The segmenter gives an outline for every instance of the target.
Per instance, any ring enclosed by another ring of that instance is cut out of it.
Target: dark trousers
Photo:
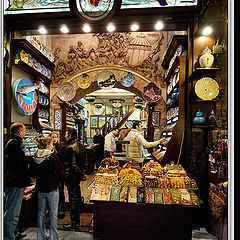
[[[101,164],[101,162],[104,158],[104,152],[96,151],[95,153],[95,157],[96,167],[99,168]]]
[[[58,214],[65,214],[65,202],[64,187],[64,181],[60,181],[59,188],[59,201],[58,210]]]
[[[73,225],[79,225],[80,223],[80,209],[81,197],[81,193],[80,186],[78,185],[67,185],[67,187],[69,198],[70,213],[71,223]]]
[[[105,150],[104,153],[104,157],[106,158],[110,158],[111,156],[110,157],[110,152]]]

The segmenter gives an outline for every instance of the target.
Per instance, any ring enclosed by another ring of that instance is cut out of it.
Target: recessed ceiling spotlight
[[[138,28],[140,28],[138,24],[132,24],[130,28],[131,30],[132,31],[136,31],[140,29]]]
[[[47,32],[46,28],[42,25],[40,25],[38,29],[38,32],[41,34],[47,34]]]
[[[208,26],[206,26],[203,30],[202,34],[206,36],[210,35],[211,34],[213,30],[212,27]]]
[[[91,28],[89,24],[84,24],[82,30],[83,28],[83,31],[87,33],[91,32]]]
[[[66,26],[68,25],[63,24],[62,26],[61,24],[60,31],[63,33],[68,33],[69,31],[68,27]]]
[[[114,24],[113,23],[109,23],[107,26],[107,30],[110,32],[116,31],[115,30],[116,28]]]
[[[162,21],[157,21],[157,22],[154,27],[156,30],[160,30],[163,29],[164,25]]]

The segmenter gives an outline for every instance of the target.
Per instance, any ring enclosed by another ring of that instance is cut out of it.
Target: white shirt
[[[115,152],[116,150],[116,143],[114,138],[114,134],[111,132],[105,136],[104,150],[108,151],[109,152]]]

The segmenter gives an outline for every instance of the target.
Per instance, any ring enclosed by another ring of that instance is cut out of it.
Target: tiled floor
[[[80,227],[80,231],[79,232],[71,231],[67,231],[59,230],[59,236],[63,238],[64,238],[64,240],[94,240],[92,232],[88,232],[87,229],[87,228]],[[192,235],[192,240],[217,240],[217,238],[210,234],[203,228],[202,228],[198,230],[193,230]],[[23,239],[26,240],[36,240],[36,228],[28,228],[25,233],[28,235]],[[181,238],[177,239],[175,240],[181,240]],[[156,240],[160,238],[158,237],[157,237]],[[168,239],[163,239],[166,240]]]

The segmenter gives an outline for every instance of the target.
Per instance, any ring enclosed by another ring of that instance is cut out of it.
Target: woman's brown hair
[[[36,138],[36,140],[38,144],[38,148],[40,149],[44,149],[49,145],[51,144],[53,140],[52,137],[47,136],[49,137],[44,137]]]

